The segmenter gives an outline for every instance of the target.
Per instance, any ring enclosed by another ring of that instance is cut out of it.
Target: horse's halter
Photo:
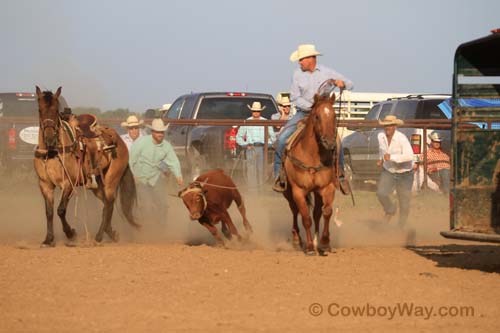
[[[194,193],[202,198],[203,202],[203,210],[199,213],[202,215],[203,215],[208,205],[205,195],[202,188],[199,186],[194,185],[196,186],[192,187],[189,187],[182,191],[179,195],[179,197],[183,198],[186,194],[190,193]]]
[[[47,148],[56,147],[59,141],[58,134],[60,126],[61,121],[60,116],[58,111],[56,111],[56,118],[55,120],[48,117],[40,121],[40,130],[42,131],[43,141]],[[52,102],[45,108],[50,109],[43,112],[39,107],[39,112],[40,116],[51,112],[50,108],[54,108],[54,99],[58,107],[58,101],[52,97]],[[49,139],[47,132],[48,129],[53,129],[53,136]],[[47,103],[47,100],[45,100],[45,103]],[[45,98],[45,96],[42,97]]]

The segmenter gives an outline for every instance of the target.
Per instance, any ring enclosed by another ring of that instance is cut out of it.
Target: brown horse
[[[55,242],[53,229],[54,191],[57,186],[61,189],[61,199],[57,210],[57,214],[61,220],[64,233],[70,241],[76,241],[76,232],[68,223],[66,219],[66,211],[68,203],[77,186],[82,185],[85,181],[82,176],[82,157],[85,156],[82,150],[83,145],[78,138],[77,121],[73,119],[67,122],[60,117],[58,96],[62,93],[60,86],[55,94],[49,91],[41,92],[40,88],[36,85],[36,93],[38,98],[40,130],[37,149],[35,153],[34,166],[39,179],[39,186],[45,202],[47,225],[47,233],[41,247],[55,246]],[[115,199],[119,190],[122,212],[129,223],[135,227],[141,226],[135,222],[133,212],[136,202],[136,190],[133,176],[128,165],[128,149],[114,129],[102,128],[113,142],[113,149],[100,154],[97,163],[101,172],[96,178],[98,187],[92,190],[104,205],[102,213],[102,222],[94,240],[98,242],[102,241],[104,231],[113,241],[118,241],[118,233],[111,227],[111,221]]]
[[[326,97],[317,94],[314,98],[314,103],[309,116],[305,120],[305,127],[287,151],[284,165],[288,185],[284,195],[293,214],[293,227],[292,231],[294,247],[302,246],[297,220],[299,211],[301,216],[306,235],[305,253],[312,256],[315,252],[311,230],[312,221],[310,213],[310,193],[314,194],[313,218],[315,223],[315,233],[317,237],[319,230],[319,224],[322,214],[324,222],[322,235],[317,248],[320,255],[330,250],[329,223],[333,211],[332,206],[336,190],[338,186],[337,177],[338,164],[337,131],[336,115],[333,106],[336,96]]]

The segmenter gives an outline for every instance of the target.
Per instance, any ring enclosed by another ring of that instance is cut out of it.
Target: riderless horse
[[[135,222],[133,211],[136,204],[136,191],[134,179],[128,164],[128,151],[126,146],[115,130],[105,127],[100,127],[97,133],[91,130],[91,135],[83,135],[86,131],[82,131],[79,125],[78,119],[63,120],[59,111],[59,98],[62,88],[58,88],[55,94],[50,91],[42,92],[37,85],[36,90],[39,109],[39,124],[40,128],[37,148],[35,152],[34,167],[39,179],[39,186],[45,201],[45,205],[47,224],[47,233],[41,247],[55,246],[54,231],[53,232],[54,191],[57,186],[61,189],[61,197],[57,212],[62,224],[63,230],[67,238],[71,241],[76,241],[76,231],[68,223],[66,217],[66,211],[68,203],[77,186],[85,184],[86,173],[93,172],[97,173],[93,179],[96,183],[92,191],[104,203],[101,225],[95,237],[96,242],[101,242],[105,232],[113,241],[118,241],[118,232],[112,228],[111,221],[115,199],[119,191],[121,209],[128,222],[135,227],[141,227]],[[92,170],[84,168],[84,164],[93,166]],[[91,114],[80,119],[92,119]]]

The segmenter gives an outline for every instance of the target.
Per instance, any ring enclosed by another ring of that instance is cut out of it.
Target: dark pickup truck
[[[25,166],[32,167],[32,163],[35,148],[38,143],[38,134],[39,128],[37,96],[33,93],[20,92],[18,93],[0,93],[0,165],[8,170],[16,167]],[[67,105],[65,100],[61,95],[59,98],[61,112]]]
[[[236,143],[237,126],[194,125],[182,125],[170,123],[166,132],[166,138],[173,146],[180,160],[183,171],[184,177],[193,177],[208,169],[221,168],[229,174],[241,168],[242,163],[240,163],[242,155],[240,149]],[[260,116],[270,120],[272,114],[278,112],[277,105],[272,95],[259,93],[233,92],[203,92],[183,95],[176,99],[167,113],[163,115],[163,119],[208,120],[242,120],[252,116],[248,106],[258,100],[265,108]]]

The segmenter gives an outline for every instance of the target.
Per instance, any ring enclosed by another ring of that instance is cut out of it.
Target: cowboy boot
[[[272,188],[275,192],[282,193],[286,191],[287,184],[286,182],[286,178],[283,166],[282,166],[279,171],[279,173],[275,180],[275,181]]]

